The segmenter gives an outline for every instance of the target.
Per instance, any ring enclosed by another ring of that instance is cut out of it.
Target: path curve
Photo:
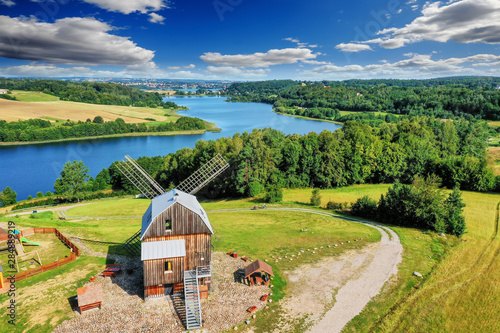
[[[347,217],[319,210],[299,208],[265,208],[265,210],[282,211],[296,211],[321,215],[328,216],[366,225],[378,230],[381,234],[381,240],[378,245],[373,254],[373,258],[369,264],[363,268],[359,275],[354,279],[350,280],[338,290],[333,308],[326,312],[322,319],[311,327],[308,332],[329,333],[340,332],[346,324],[359,314],[370,300],[379,293],[384,285],[392,276],[397,274],[399,264],[402,260],[402,255],[403,249],[398,236],[394,231],[382,225],[354,218]],[[207,212],[249,211],[247,209],[227,209],[225,210],[215,210]]]

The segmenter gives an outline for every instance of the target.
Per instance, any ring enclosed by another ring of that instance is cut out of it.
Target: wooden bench
[[[266,294],[262,296],[261,296],[260,300],[263,301],[267,301],[267,300],[269,296],[270,295]]]

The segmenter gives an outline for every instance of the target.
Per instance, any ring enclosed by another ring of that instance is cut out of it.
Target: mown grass
[[[25,91],[13,90],[11,95],[15,96],[18,101],[27,102],[37,102],[58,101],[59,97],[39,92]]]
[[[500,324],[497,314],[500,302],[500,284],[498,252],[500,247],[498,236],[494,238],[497,203],[500,199],[500,195],[469,192],[464,192],[463,197],[466,204],[467,233],[461,240],[450,236],[445,237],[415,229],[392,227],[398,234],[404,247],[403,260],[399,267],[397,279],[385,286],[381,294],[374,298],[359,316],[346,326],[345,331],[368,332],[376,331],[419,332],[465,331],[470,332],[500,332]],[[363,238],[363,242],[351,242],[349,246],[360,247],[367,242],[379,240],[380,235],[367,227],[324,216],[295,212],[282,212],[262,209],[255,211],[249,210],[256,204],[261,205],[260,198],[233,200],[207,201],[201,203],[207,211],[211,222],[223,238],[216,249],[224,252],[235,251],[255,259],[267,259],[275,271],[273,298],[277,300],[287,295],[286,278],[282,271],[297,269],[302,263],[315,262],[322,257],[341,254],[339,248],[327,248],[329,244],[348,239]],[[64,233],[86,239],[85,244],[100,252],[120,253],[116,244],[122,242],[140,228],[140,219],[126,217],[142,215],[148,204],[149,200],[127,199],[122,198],[74,208],[66,212],[76,220],[59,221],[54,216],[36,220],[28,217],[16,217],[16,223],[23,226],[55,226]],[[387,191],[389,185],[357,185],[343,188],[321,191],[323,207],[328,201],[343,202],[352,202],[361,196],[368,195],[376,200]],[[252,323],[255,332],[266,332],[278,321],[282,319],[283,311],[278,302],[271,304],[268,310],[262,311]],[[284,206],[313,208],[309,203],[312,189],[284,190]],[[316,255],[302,255],[297,259],[298,250],[317,249]],[[213,210],[236,208],[249,209],[244,211],[218,212]],[[425,276],[421,280],[411,274],[416,270]],[[93,217],[87,220],[76,221],[81,216]],[[275,262],[276,258],[286,256],[286,260]],[[51,324],[39,331],[47,331]],[[300,328],[299,321],[295,327]]]

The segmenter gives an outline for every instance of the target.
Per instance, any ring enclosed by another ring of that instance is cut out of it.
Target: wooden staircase
[[[184,271],[184,288],[185,306],[185,310],[186,326],[187,330],[199,329],[202,325],[202,319],[199,292],[197,275],[195,270],[190,271]]]

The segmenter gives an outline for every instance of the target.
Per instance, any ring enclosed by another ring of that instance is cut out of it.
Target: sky
[[[0,0],[0,76],[15,77],[69,77],[110,78],[266,80],[270,79],[333,80],[380,78],[410,79],[465,75],[500,76],[500,0],[457,0],[435,1],[413,0],[317,0],[309,2],[294,0],[53,0]]]

